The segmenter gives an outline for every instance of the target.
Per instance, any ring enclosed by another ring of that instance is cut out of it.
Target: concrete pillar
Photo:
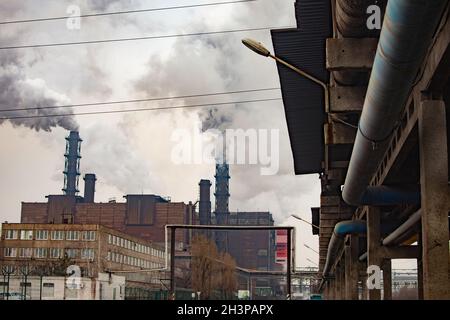
[[[367,209],[367,248],[368,256],[367,258],[368,262],[368,266],[378,266],[381,270],[381,263],[382,261],[380,255],[380,211],[378,208],[369,206]],[[381,289],[373,288],[375,289],[369,289],[368,295],[369,300],[381,300]]]
[[[358,254],[359,238],[355,235],[350,235],[350,243],[345,248],[345,300],[358,300],[358,283],[359,275],[358,258]]]
[[[342,264],[342,260],[339,266],[338,281],[338,295],[337,299],[340,300],[344,300],[345,298],[345,280],[344,276],[345,276],[344,270],[344,266]]]
[[[383,269],[382,267],[383,273],[383,300],[392,300],[392,266],[391,259],[385,259],[383,262]]]
[[[420,252],[420,254],[418,258],[417,259],[417,263],[418,283],[418,288],[417,286],[418,292],[418,298],[419,300],[423,300],[423,273],[422,254],[422,239],[421,232],[420,230],[418,237],[418,245]]]
[[[449,268],[449,228],[448,223],[449,201],[447,137],[445,105],[443,101],[433,101],[429,100],[421,102],[419,109],[419,131],[420,165],[421,198],[422,214],[422,235],[423,291],[424,299],[450,299]]]

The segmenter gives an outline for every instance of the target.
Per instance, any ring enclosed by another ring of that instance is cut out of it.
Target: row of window
[[[15,258],[15,257],[26,258],[32,258],[44,259],[48,258],[55,259],[63,258],[65,254],[69,258],[76,259],[80,258],[94,260],[94,249],[89,248],[79,249],[46,248],[11,248],[7,247],[9,248],[4,248],[4,257]]]
[[[80,240],[80,233],[81,235],[81,240],[86,241],[95,241],[96,237],[96,231],[73,231],[75,230],[68,231],[54,230],[56,231],[40,230],[36,230],[33,232],[33,230],[6,230],[5,238],[8,240],[14,240],[18,239],[23,240],[33,240],[33,234],[34,232],[34,240],[48,240],[50,235],[52,240],[64,240],[64,239],[72,241],[76,241]]]
[[[164,251],[158,250],[151,247],[136,243],[136,242],[112,235],[108,234],[108,243],[117,246],[134,251],[145,254],[148,254],[152,256],[160,258],[164,258]]]
[[[150,261],[117,253],[109,251],[108,250],[107,259],[107,260],[113,262],[132,266],[144,268],[149,269],[163,268],[164,266],[163,264]]]

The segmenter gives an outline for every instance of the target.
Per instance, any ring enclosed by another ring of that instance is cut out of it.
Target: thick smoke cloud
[[[73,115],[65,116],[41,117],[39,116],[71,114],[70,110],[61,108],[55,109],[34,109],[32,108],[38,108],[68,104],[70,100],[64,95],[56,92],[49,88],[44,80],[28,78],[23,69],[23,65],[18,55],[13,52],[2,52],[0,56],[0,109],[11,109],[11,112],[2,112],[1,117],[9,118],[20,117],[35,117],[33,118],[0,120],[0,125],[5,121],[9,121],[15,126],[24,126],[38,131],[42,130],[49,131],[56,127],[61,127],[68,130],[78,130],[78,125]],[[22,111],[14,111],[14,109],[33,109]]]

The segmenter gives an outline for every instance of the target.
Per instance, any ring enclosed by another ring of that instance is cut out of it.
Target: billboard
[[[276,246],[275,263],[277,264],[286,265],[288,257],[287,241],[288,239],[288,231],[286,230],[277,230],[276,233],[276,238],[275,240]]]

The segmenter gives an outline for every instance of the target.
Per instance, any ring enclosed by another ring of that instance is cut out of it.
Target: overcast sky
[[[44,118],[0,122],[0,215],[1,221],[19,222],[21,201],[42,202],[47,194],[59,194],[63,185],[64,147],[67,130],[78,129],[83,140],[81,167],[82,173],[96,173],[98,180],[96,200],[103,203],[112,198],[122,201],[123,195],[134,193],[152,193],[171,197],[173,201],[196,201],[198,197],[198,183],[200,179],[214,180],[214,165],[177,165],[170,160],[174,145],[171,137],[175,129],[183,128],[200,134],[199,122],[206,128],[280,129],[280,170],[276,176],[262,176],[258,165],[231,165],[230,211],[271,211],[277,224],[297,226],[297,263],[303,266],[312,266],[308,259],[318,262],[317,254],[304,247],[304,243],[318,249],[318,236],[312,236],[310,226],[288,217],[294,213],[310,221],[310,207],[319,206],[320,183],[317,175],[295,176],[282,103],[277,101],[210,108],[108,115]],[[88,45],[0,51],[0,104],[2,109],[23,108],[78,103],[187,95],[263,88],[280,87],[275,63],[248,51],[239,40],[248,37],[261,41],[272,49],[269,30],[242,33]],[[80,30],[68,30],[65,20],[5,25],[0,28],[0,46],[93,40],[213,31],[247,28],[295,26],[294,0],[260,0],[253,3],[227,5],[83,19]],[[73,0],[1,0],[0,5],[0,21],[65,15],[69,5],[78,5],[83,15],[88,13],[206,3],[212,1],[158,0],[141,1]],[[279,92],[275,91],[129,105],[76,108],[75,112],[211,103],[279,97]],[[68,112],[63,109],[37,112]],[[24,115],[16,112],[1,115]],[[84,184],[80,178],[80,191]]]

